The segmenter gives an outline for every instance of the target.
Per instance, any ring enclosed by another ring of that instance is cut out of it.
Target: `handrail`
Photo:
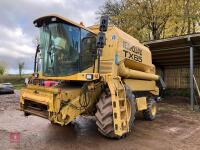
[[[193,76],[194,82],[199,96],[200,98],[200,92],[196,79],[194,75]]]

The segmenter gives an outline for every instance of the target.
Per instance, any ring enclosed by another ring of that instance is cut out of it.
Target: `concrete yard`
[[[17,90],[15,94],[5,95],[0,95],[0,149],[8,149],[45,150],[55,150],[65,149],[80,150],[97,150],[101,149],[103,150],[107,149],[112,150],[174,150],[195,150],[200,149],[200,112],[194,112],[190,111],[189,106],[186,102],[186,99],[181,97],[174,97],[166,98],[163,102],[159,103],[159,113],[157,119],[154,121],[144,121],[139,114],[135,123],[135,128],[125,139],[115,140],[108,139],[100,135],[97,130],[95,123],[95,119],[92,117],[79,117],[73,124],[75,125],[61,127],[57,125],[53,125],[47,120],[34,116],[25,117],[19,109],[19,94]]]

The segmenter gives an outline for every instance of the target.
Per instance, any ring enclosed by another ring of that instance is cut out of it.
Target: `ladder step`
[[[123,122],[123,126],[125,127],[127,125],[125,120],[121,121]]]
[[[121,119],[122,125],[122,126],[124,129],[127,125],[126,121],[123,119],[122,121]]]
[[[122,98],[119,98],[119,101],[124,101],[126,99]]]
[[[117,88],[118,91],[123,90],[125,89],[123,88]]]
[[[122,112],[126,111],[126,109],[124,108],[120,108],[121,113]]]

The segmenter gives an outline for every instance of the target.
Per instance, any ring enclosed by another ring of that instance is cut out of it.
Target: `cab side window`
[[[81,29],[81,43],[80,60],[80,66],[81,70],[87,69],[88,67],[92,66],[96,58],[96,38],[95,34],[94,34],[83,29]]]

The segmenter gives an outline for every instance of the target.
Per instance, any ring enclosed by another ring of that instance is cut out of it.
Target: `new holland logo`
[[[123,47],[124,49],[123,50],[125,58],[127,58],[138,62],[142,62],[142,50],[139,48],[135,46],[133,46],[129,48],[129,44],[126,42],[123,43]]]

